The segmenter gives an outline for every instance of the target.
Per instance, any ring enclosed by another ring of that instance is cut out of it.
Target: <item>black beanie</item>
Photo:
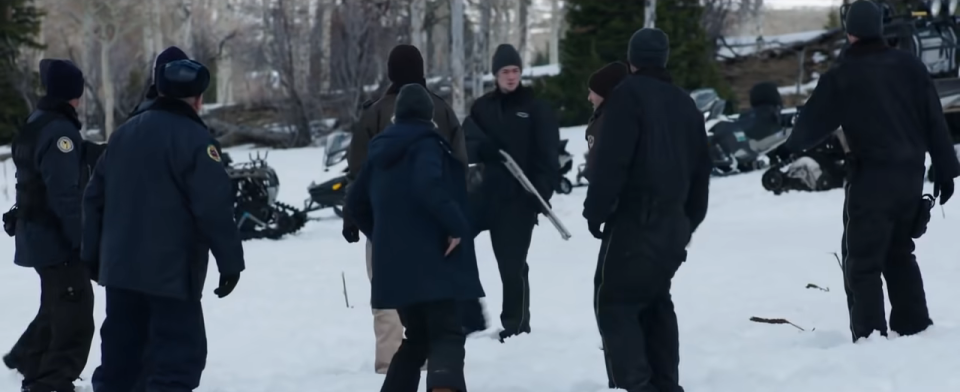
[[[197,97],[203,94],[209,86],[210,80],[210,73],[208,69],[200,63],[192,60],[178,60],[166,64],[158,71],[156,87],[159,94],[163,96],[174,98],[184,98]]]
[[[407,84],[402,87],[399,92],[394,107],[394,116],[395,120],[417,120],[429,122],[433,121],[434,113],[434,107],[433,100],[428,91],[422,86],[418,84]]]
[[[507,66],[516,66],[522,68],[522,60],[520,55],[512,45],[508,44],[502,44],[497,47],[493,56],[491,72],[495,75],[499,72],[499,70]]]
[[[424,77],[424,61],[420,52],[416,47],[411,45],[402,44],[394,47],[389,54],[387,65],[388,73],[388,77],[391,82],[398,85],[402,85],[410,83],[423,83]]]
[[[861,39],[878,38],[882,36],[883,32],[882,12],[879,6],[872,1],[866,0],[857,0],[848,9],[845,20],[845,29],[848,34]]]
[[[179,48],[175,46],[171,46],[162,51],[155,59],[153,74],[154,81],[156,81],[158,72],[168,63],[179,60],[186,60],[190,58]]]
[[[82,71],[73,63],[68,60],[52,59],[44,59],[40,61],[40,70],[41,84],[45,87],[47,96],[58,100],[67,101],[80,98],[84,91],[84,77]]]
[[[629,63],[638,68],[649,67],[665,68],[668,61],[669,53],[669,38],[663,31],[655,28],[642,28],[634,33],[630,39],[628,49],[628,57]]]
[[[627,66],[621,62],[614,62],[606,65],[591,75],[588,82],[589,89],[598,95],[605,98],[629,73]]]

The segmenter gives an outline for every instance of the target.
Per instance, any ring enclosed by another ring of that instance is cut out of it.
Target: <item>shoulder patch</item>
[[[216,148],[213,144],[209,144],[206,150],[206,151],[208,155],[213,161],[217,162],[221,162],[221,158]]]
[[[74,150],[74,143],[69,137],[63,136],[58,139],[56,143],[57,147],[60,151],[64,153],[68,153]]]

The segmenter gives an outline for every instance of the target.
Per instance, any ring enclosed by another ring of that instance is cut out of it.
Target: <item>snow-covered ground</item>
[[[944,392],[960,390],[960,311],[957,307],[960,243],[954,239],[960,228],[960,201],[946,206],[946,218],[936,211],[928,234],[918,242],[918,256],[924,272],[930,308],[937,325],[920,336],[871,341],[855,345],[849,342],[841,273],[832,253],[840,250],[842,191],[777,195],[762,190],[758,173],[713,180],[709,217],[693,238],[688,262],[680,269],[672,289],[681,326],[682,382],[689,392],[742,391]],[[340,220],[312,222],[297,235],[278,241],[261,240],[244,243],[248,267],[235,293],[223,300],[208,294],[204,299],[210,353],[200,392],[326,391],[376,391],[384,378],[373,373],[373,332],[362,244],[347,245],[340,236]],[[592,283],[599,242],[591,237],[580,215],[586,188],[578,188],[570,195],[557,196],[552,203],[574,236],[565,243],[544,218],[536,230],[530,252],[533,332],[502,344],[487,338],[470,339],[467,344],[466,374],[472,392],[589,392],[605,390],[606,378],[591,303]],[[12,265],[13,240],[5,236],[0,237],[0,305],[0,345],[12,345],[36,311],[39,288],[35,272]],[[308,183],[337,175],[335,169],[323,174],[321,149],[272,151],[269,158],[281,177],[280,200],[293,204],[303,201]],[[487,294],[487,312],[496,321],[500,306],[500,282],[486,233],[478,238],[480,270]],[[585,148],[582,127],[563,130],[578,163]],[[749,322],[752,317],[785,318],[805,329]],[[15,391],[20,383],[14,373],[0,373],[0,391]],[[99,360],[99,339],[95,341],[84,377],[88,379]],[[12,189],[0,193],[0,205],[11,204]],[[345,277],[351,307],[345,306],[341,276]],[[207,293],[215,287],[216,273],[207,281]],[[235,160],[242,161],[246,152],[233,149]],[[98,323],[104,311],[101,301],[96,308]],[[804,288],[811,283],[830,291]]]

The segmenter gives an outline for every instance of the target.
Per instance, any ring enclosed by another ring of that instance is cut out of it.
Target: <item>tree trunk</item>
[[[563,25],[563,16],[559,2],[561,0],[551,0],[550,42],[549,51],[549,60],[551,64],[560,64],[559,55],[559,42],[561,34],[561,30]]]
[[[530,48],[528,46],[529,20],[529,10],[530,0],[516,0],[517,4],[517,9],[516,14],[517,18],[516,22],[517,34],[517,49],[521,56],[521,60],[524,66],[530,65],[533,56],[528,52]]]
[[[323,31],[321,48],[322,52],[322,68],[323,72],[321,78],[322,82],[321,91],[327,92],[331,87],[332,73],[332,60],[331,62],[332,53],[331,42],[333,16],[334,10],[332,9],[333,5],[331,0],[325,0],[325,11],[322,17],[322,27]]]
[[[489,52],[491,32],[491,19],[492,7],[490,1],[482,1],[480,4],[481,10],[480,23],[477,31],[474,36],[475,47],[473,52],[475,74],[473,78],[472,95],[475,100],[484,94],[484,89],[483,78],[488,71],[490,60]]]
[[[450,0],[450,12],[451,16],[450,20],[451,36],[451,86],[452,104],[454,111],[459,119],[463,119],[465,111],[464,93],[463,89],[464,77],[464,56],[463,37],[464,11],[463,0]]]
[[[101,42],[100,55],[101,85],[101,93],[104,103],[104,135],[108,141],[114,129],[114,120],[115,94],[113,80],[111,73],[110,53],[113,46],[113,42],[104,38]]]
[[[151,23],[153,11],[152,7],[147,7],[148,21],[142,24],[143,53],[143,60],[146,65],[146,70],[152,70],[154,61],[154,59],[161,49],[154,46],[155,40],[154,38],[155,34],[153,23]],[[148,78],[152,78],[151,74]]]
[[[321,91],[323,84],[322,72],[324,72],[323,65],[323,43],[326,31],[326,27],[323,22],[326,13],[330,12],[325,5],[325,0],[319,0],[314,3],[315,9],[313,12],[313,20],[311,28],[311,33],[309,41],[310,56],[309,79],[309,91]]]
[[[180,38],[184,49],[189,55],[196,56],[192,53],[193,49],[193,43],[192,0],[184,0],[182,5],[183,9],[184,18],[181,30],[181,37]]]
[[[450,71],[449,58],[450,60],[449,51],[444,49],[450,48],[450,23],[449,19],[450,13],[449,2],[442,3],[435,8],[435,20],[441,21],[433,26],[432,43],[431,41],[432,53],[432,66],[427,66],[427,69]],[[435,76],[448,76],[441,73],[435,73]]]
[[[165,49],[164,43],[165,39],[165,35],[162,22],[161,0],[151,0],[151,19],[146,22],[152,24],[153,36],[152,35],[153,43],[153,47],[155,50],[154,57]],[[151,71],[151,80],[153,80],[154,75],[152,75],[153,63],[153,59],[151,59],[151,64],[149,68]]]
[[[645,0],[644,17],[644,28],[654,28],[655,26],[656,12],[657,0]]]
[[[217,61],[217,72],[216,76],[217,80],[217,98],[218,102],[224,105],[229,105],[233,103],[233,92],[232,73],[233,69],[231,50],[225,45],[221,54]]]
[[[426,13],[426,0],[412,0],[410,4],[410,9],[409,13],[410,19],[410,31],[411,45],[417,47],[424,56],[427,53],[425,45],[426,38],[424,28],[424,20]],[[427,69],[425,69],[423,73],[427,74]]]

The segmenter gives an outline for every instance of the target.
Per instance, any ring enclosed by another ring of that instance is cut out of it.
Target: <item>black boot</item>
[[[530,326],[526,326],[521,328],[506,328],[499,332],[499,342],[504,343],[506,339],[525,333],[530,333],[531,331]]]

